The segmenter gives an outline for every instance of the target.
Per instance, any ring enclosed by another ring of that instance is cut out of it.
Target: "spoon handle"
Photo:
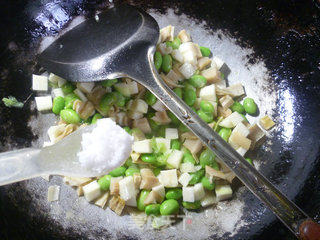
[[[41,172],[36,163],[40,152],[40,149],[26,148],[24,149],[7,152],[0,153],[0,186],[20,181],[32,178],[40,175]]]
[[[151,50],[148,54],[149,71],[145,68],[143,73],[132,77],[144,85],[159,98],[168,109],[195,134],[198,138],[222,160],[250,190],[255,195],[270,208],[287,227],[298,237],[300,236],[299,231],[300,223],[310,218],[297,206],[287,198],[271,183],[251,165],[234,149],[225,141],[206,123],[200,119],[198,115],[177,96],[162,80],[154,67],[153,60],[153,54]]]

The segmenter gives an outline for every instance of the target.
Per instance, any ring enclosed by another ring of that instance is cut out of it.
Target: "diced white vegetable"
[[[219,99],[219,101],[223,109],[226,109],[230,107],[234,102],[232,98],[228,95],[227,95],[223,96],[223,97]]]
[[[128,97],[129,97],[134,94],[137,94],[139,92],[137,83],[134,81],[133,81],[129,83],[118,83],[114,85],[115,89],[125,96]]]
[[[104,208],[106,205],[107,201],[109,197],[109,192],[107,192],[105,193],[94,202],[94,204],[102,208]]]
[[[151,140],[149,139],[144,139],[146,140],[139,141],[135,141],[133,144],[132,149],[134,152],[141,153],[152,153]]]
[[[161,171],[159,175],[158,174],[158,178],[160,182],[160,183],[166,187],[176,187],[178,186],[177,171],[176,169],[171,169],[173,170],[165,170]]]
[[[91,182],[91,178],[83,177],[71,177],[65,176],[63,179],[64,183],[65,183],[73,187],[78,186],[80,186],[88,183]]]
[[[49,96],[47,96],[35,97],[36,105],[38,111],[44,111],[51,110],[52,108],[52,99],[51,95]]]
[[[194,65],[197,65],[197,58],[199,54],[199,50],[197,45],[192,42],[185,42],[187,43],[183,43],[179,46],[179,50],[182,55],[183,55],[184,61],[190,63]],[[201,52],[200,53],[201,55]]]
[[[180,175],[179,179],[179,183],[183,186],[185,186],[183,187],[187,186],[192,177],[191,178],[190,174],[186,173],[184,173]]]
[[[220,71],[217,70],[217,68],[211,66],[211,67],[202,71],[201,70],[201,75],[205,77],[206,78],[208,83],[215,83],[221,81],[221,75]]]
[[[202,183],[198,183],[194,185],[194,191],[195,201],[201,200],[205,195],[205,193]]]
[[[251,140],[241,135],[237,132],[230,135],[229,142],[231,146],[235,149],[238,149],[240,147],[245,148],[243,149],[249,150],[251,144]]]
[[[244,121],[243,117],[237,112],[233,112],[233,113],[220,122],[219,126],[220,126],[228,128],[233,128],[238,124],[243,121]]]
[[[81,83],[77,83],[77,88],[78,88],[85,93],[91,93],[91,92],[94,87],[94,82],[83,82]]]
[[[235,150],[242,156],[244,156],[246,154],[247,150],[241,147]]]
[[[157,100],[155,104],[152,105],[152,108],[157,111],[162,112],[160,111],[165,111],[166,109],[165,105],[159,100]]]
[[[183,55],[184,63],[189,63],[193,66],[197,66],[197,58],[195,54],[197,53],[189,51],[187,53],[186,51]]]
[[[58,87],[61,87],[66,84],[67,81],[66,80],[62,78],[58,78]]]
[[[230,185],[217,185],[215,188],[216,198],[218,202],[221,201],[228,199],[232,197],[232,193],[233,193],[231,188]]]
[[[80,99],[84,102],[88,100],[84,93],[79,89],[77,87],[74,91],[74,93],[78,96],[79,96]]]
[[[234,129],[233,128],[232,134],[237,132],[238,133],[243,136],[246,137],[248,136],[250,132],[248,128],[241,122],[239,122]]]
[[[151,133],[151,128],[147,119],[148,118],[142,118],[140,119],[135,119],[133,122],[133,126],[134,128],[138,128],[144,133]]]
[[[191,172],[195,172],[195,167],[193,163],[189,162],[184,162],[186,163],[182,163],[180,166],[180,170],[182,173]]]
[[[214,61],[216,65],[218,70],[220,70],[223,65],[224,65],[224,61],[219,58],[215,56],[213,59],[213,63]]]
[[[202,58],[198,59],[197,66],[198,64],[198,68],[200,71],[207,67],[209,64],[210,66],[211,61],[212,60],[207,57],[200,57]]]
[[[58,97],[59,96],[64,97],[64,94],[61,88],[54,88],[56,89],[52,89],[52,94],[53,98]]]
[[[216,89],[214,84],[210,85],[204,87],[200,89],[199,95],[202,100],[216,101]]]
[[[49,186],[48,191],[48,193],[47,198],[49,202],[56,201],[60,200],[59,199],[60,191],[60,186],[54,185],[53,186]]]
[[[125,204],[128,206],[135,207],[137,207],[137,203],[136,196],[133,196],[133,197],[127,200]]]
[[[216,87],[224,89],[225,87],[226,89],[227,83],[225,79],[222,79],[222,80],[216,83],[215,82]]]
[[[130,156],[132,160],[132,162],[135,162],[133,163],[137,162],[137,161],[139,158],[141,154],[140,153],[132,152]]]
[[[130,110],[137,112],[143,113],[147,113],[148,109],[148,105],[145,101],[141,99],[136,99],[138,100],[134,100],[134,102],[133,102]]]
[[[241,83],[239,83],[230,86],[226,88],[217,88],[216,91],[217,95],[229,95],[234,98],[234,97],[238,97],[244,95],[245,93],[244,89]]]
[[[37,75],[33,74],[32,77],[32,90],[37,91],[47,91],[48,89],[48,77],[46,76],[41,75]]]
[[[201,201],[201,206],[203,207],[207,207],[211,205],[216,204],[217,202],[216,196],[214,195],[213,191],[209,191],[211,192],[207,191],[205,196]]]
[[[139,119],[143,118],[143,113],[139,112],[131,111],[128,112],[128,117],[131,119]]]
[[[67,81],[62,78],[52,73],[50,73],[49,76],[48,80],[53,83],[55,84],[59,84],[58,85],[60,88],[65,82]],[[61,86],[59,83],[59,79],[61,84],[62,83],[63,83]]]
[[[183,63],[184,59],[183,55],[181,53],[178,49],[174,49],[176,50],[173,50],[171,54],[174,59],[181,63]]]
[[[171,140],[169,139],[158,137],[156,138],[155,139],[155,140],[158,145],[160,144],[164,144],[165,146],[167,151],[170,150],[171,142]]]
[[[178,134],[178,130],[175,128],[166,128],[165,133],[165,138],[168,139],[177,139],[179,138]]]
[[[202,148],[202,144],[200,140],[199,139],[195,140],[191,139],[186,139],[184,143],[183,142],[183,146],[184,146],[189,150],[190,150],[191,153],[194,154],[198,153],[201,149]]]
[[[182,187],[182,189],[183,201],[188,202],[194,202],[195,200],[195,196],[194,187]]]
[[[102,192],[101,191],[100,186],[96,180],[92,182],[84,186],[83,185],[83,189],[84,195],[87,201],[90,202],[94,200],[100,196]]]
[[[260,125],[266,130],[268,130],[274,126],[275,124],[275,122],[267,115],[263,117],[259,120]]]
[[[133,178],[132,176],[129,176],[119,181],[119,191],[120,197],[126,201],[135,196],[136,196],[136,191],[134,183]]]
[[[178,73],[172,69],[171,69],[167,75],[165,76],[168,78],[174,82],[174,83],[178,83],[180,81],[184,79],[182,75],[179,73]]]
[[[262,143],[265,137],[265,134],[263,130],[256,124],[253,125],[249,127],[250,135],[249,133],[248,138],[252,141],[251,148],[252,149],[256,146]]]
[[[173,150],[171,154],[169,156],[167,160],[167,163],[171,166],[177,169],[179,168],[183,155],[183,152],[179,150]]]
[[[171,46],[167,46],[166,43],[161,43],[158,45],[158,49],[162,55],[166,55],[171,53],[172,52],[172,48]]]
[[[174,26],[170,25],[169,25],[161,29],[160,30],[160,40],[161,42],[168,41],[173,41],[174,31]]]
[[[188,42],[192,41],[191,40],[190,34],[185,30],[184,29],[180,31],[177,36],[178,36],[183,43]]]
[[[152,190],[153,191],[159,195],[164,198],[165,194],[165,190],[164,185],[160,184],[160,185],[153,187]]]
[[[188,79],[195,73],[196,69],[193,65],[187,62],[183,64],[179,69],[180,73],[187,79]]]

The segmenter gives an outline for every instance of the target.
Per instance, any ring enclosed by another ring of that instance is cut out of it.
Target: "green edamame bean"
[[[108,191],[110,187],[111,179],[112,176],[110,175],[106,175],[104,176],[98,180],[98,184],[100,185],[100,189],[104,191]]]
[[[53,103],[52,112],[56,114],[60,114],[60,111],[64,109],[65,105],[65,101],[63,97],[61,96],[57,96],[59,97],[55,97],[53,101]]]
[[[127,133],[131,135],[132,134],[132,130],[128,127],[127,126],[123,128]]]
[[[245,158],[246,162],[247,160],[252,166],[253,164],[253,162],[251,158]]]
[[[79,123],[81,119],[80,118],[77,112],[71,109],[64,109],[60,111],[60,117],[66,122],[71,124],[75,124]]]
[[[242,104],[236,101],[235,101],[231,107],[229,108],[233,111],[231,112],[237,112],[241,114],[245,113],[245,110]]]
[[[75,88],[75,87],[72,83],[68,82],[66,83],[62,86],[61,87],[62,90],[64,94],[68,94],[73,92]]]
[[[197,88],[201,88],[205,86],[207,82],[207,80],[204,76],[200,75],[193,75],[193,76],[189,78],[188,82],[193,86]]]
[[[227,143],[228,141],[228,140],[231,134],[232,130],[229,128],[221,128],[218,133]]]
[[[169,189],[166,194],[165,197],[166,195],[166,199],[173,199],[178,200],[182,198],[182,189],[180,188],[172,188],[174,189]]]
[[[141,154],[141,159],[142,161],[147,163],[154,164],[157,162],[157,158],[155,154],[151,153],[144,153],[146,154]]]
[[[126,103],[126,98],[121,93],[117,92],[112,92],[112,93],[115,97],[116,101],[115,99],[115,105],[119,107],[124,107]]]
[[[161,137],[165,137],[165,129],[169,126],[161,125],[160,125],[156,133],[156,136]]]
[[[133,176],[135,173],[139,173],[140,172],[139,168],[135,167],[131,167],[133,166],[129,167],[130,168],[126,169],[125,174],[127,176]]]
[[[144,94],[144,99],[147,104],[151,106],[155,104],[157,100],[157,99],[150,91],[146,91],[145,96]]]
[[[214,111],[215,110],[213,104],[208,101],[202,100],[200,103],[200,109],[204,112],[208,114],[213,115]]]
[[[145,207],[145,211],[146,215],[152,215],[156,216],[160,214],[160,204],[152,204],[150,205],[149,205]]]
[[[106,79],[108,80],[101,81],[101,85],[104,87],[110,87],[117,83],[119,81],[116,79]]]
[[[121,166],[117,168],[116,168],[109,172],[109,175],[113,176],[111,177],[115,177],[124,176],[125,175],[126,167],[122,166]]]
[[[171,121],[174,125],[178,125],[180,122],[180,121],[172,112],[168,111],[167,112],[168,117],[172,120]]]
[[[180,88],[174,88],[173,90],[178,97],[182,98],[182,89]]]
[[[142,190],[139,195],[139,196],[137,200],[137,208],[141,211],[145,211],[146,206],[145,206],[144,202],[147,196],[149,195],[150,191],[148,190]]]
[[[184,162],[182,163],[186,163],[189,162],[193,164],[195,164],[195,160],[191,153],[187,152],[185,153],[184,153],[182,161]]]
[[[96,115],[95,113],[91,121],[92,124],[96,123],[98,119],[104,118],[103,117],[100,113],[96,113]]]
[[[191,106],[194,105],[194,104],[196,100],[196,91],[190,88],[184,88],[183,93],[183,99],[187,105]]]
[[[157,156],[157,159],[155,164],[157,167],[161,167],[166,166],[167,162],[167,158],[166,155],[162,154],[161,154]]]
[[[172,48],[174,49],[178,49],[181,44],[181,40],[177,37],[176,36],[172,42]]]
[[[200,164],[204,169],[206,165],[207,165],[211,167],[213,167],[214,166],[216,162],[215,159],[215,154],[209,149],[207,148],[203,151],[202,151],[199,158]]]
[[[189,182],[189,185],[193,185],[200,182],[202,178],[205,174],[205,170],[203,169],[201,169],[196,172],[190,174],[192,178],[191,179]]]
[[[200,50],[202,54],[203,57],[209,57],[211,53],[210,49],[206,47],[200,46]]]
[[[112,93],[108,93],[104,95],[101,100],[99,104],[99,106],[102,112],[107,113],[109,110],[111,106],[112,105],[116,102],[117,98],[116,100],[116,95]]]
[[[251,98],[246,98],[245,100],[244,98],[243,105],[243,106],[246,112],[251,115],[255,115],[257,112],[257,106],[253,99]]]
[[[200,118],[207,123],[209,123],[213,121],[213,114],[211,113],[212,114],[208,113],[205,112],[201,109],[197,111],[197,113]]]
[[[177,200],[173,199],[169,199],[162,202],[162,203],[160,207],[160,211],[161,215],[168,215],[177,214],[179,210],[179,204]]]
[[[171,56],[166,54],[166,55],[163,56],[162,63],[161,67],[163,72],[167,73],[165,74],[169,73],[169,72],[172,68],[172,58]]]
[[[75,94],[73,93],[69,93],[71,94],[67,94],[64,99],[65,99],[65,108],[67,109],[71,108],[69,109],[72,109],[74,101],[80,98]]]
[[[180,150],[181,146],[181,144],[179,140],[178,139],[175,139],[171,140],[171,149]]]
[[[201,181],[202,184],[205,189],[209,190],[213,190],[215,187],[215,183],[213,180],[211,184],[210,180],[206,177],[203,177]]]
[[[183,201],[182,203],[183,207],[189,210],[195,210],[200,208],[201,206],[201,202],[199,201],[191,202],[187,202]]]
[[[149,124],[151,129],[152,129],[153,132],[155,132],[159,129],[160,125],[156,123],[153,119],[148,119]]]
[[[163,60],[162,56],[160,52],[156,51],[154,55],[154,63],[157,70],[158,72],[161,67]]]
[[[154,175],[157,176],[159,175],[162,169],[158,167],[156,168],[154,168],[153,171]]]

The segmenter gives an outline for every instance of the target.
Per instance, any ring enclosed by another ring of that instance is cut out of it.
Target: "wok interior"
[[[319,141],[317,135],[320,130],[318,104],[319,74],[316,64],[319,49],[316,36],[292,31],[282,25],[276,28],[278,19],[273,19],[272,23],[267,22],[270,6],[257,7],[254,2],[244,6],[239,2],[227,3],[204,3],[198,4],[170,2],[159,3],[155,1],[139,1],[135,3],[148,10],[156,19],[161,27],[171,24],[177,27],[176,31],[183,28],[188,29],[195,42],[211,48],[214,54],[224,59],[231,71],[227,78],[230,83],[242,81],[248,95],[256,99],[260,108],[260,115],[269,114],[276,120],[277,126],[270,134],[267,141],[260,150],[253,154],[258,168],[288,196],[292,199],[299,195],[301,203],[308,205],[309,198],[320,196],[312,187],[317,187],[317,181],[311,181],[304,187],[309,175],[312,175],[319,158]],[[199,213],[191,213],[192,224],[183,230],[183,220],[173,229],[169,228],[162,231],[154,231],[149,228],[142,230],[136,228],[127,215],[119,217],[110,211],[100,209],[78,198],[74,190],[63,184],[60,177],[53,177],[49,184],[41,178],[1,188],[1,213],[7,224],[2,224],[10,234],[32,234],[29,236],[45,236],[78,238],[116,238],[159,239],[165,237],[176,239],[188,238],[241,239],[247,239],[251,236],[262,239],[259,233],[264,230],[264,237],[274,229],[268,227],[276,218],[258,200],[243,187],[238,190],[233,201],[221,203],[219,209],[208,209]],[[1,96],[13,95],[25,100],[30,95],[31,72],[43,71],[34,61],[39,42],[43,37],[57,34],[76,15],[93,15],[96,9],[104,9],[108,4],[93,4],[72,2],[67,4],[48,2],[44,4],[32,2],[16,6],[16,24],[11,31],[5,34],[3,56],[1,60],[1,81],[0,90]],[[30,145],[41,146],[46,130],[54,120],[54,115],[44,115],[35,113],[33,101],[29,101],[23,110],[7,109],[1,105],[0,130],[1,151]],[[62,185],[60,202],[50,204],[46,200],[47,187],[53,184]],[[236,22],[220,12],[234,16],[236,6],[242,10]],[[311,216],[315,216],[320,207],[313,204],[314,208],[308,209],[301,205]],[[11,229],[20,222],[28,222],[19,232],[14,233]],[[311,26],[305,27],[303,20],[299,30],[307,31]],[[5,17],[14,13],[8,8]],[[211,16],[211,11],[217,14]]]

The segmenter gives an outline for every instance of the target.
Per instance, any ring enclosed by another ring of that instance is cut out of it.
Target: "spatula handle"
[[[36,163],[40,152],[40,149],[26,148],[24,149],[7,152],[0,153],[0,186],[20,181],[32,178],[40,175],[42,173]]]
[[[299,229],[300,223],[310,218],[297,206],[287,198],[271,183],[251,165],[234,149],[225,141],[211,128],[181,99],[164,83],[155,69],[153,62],[153,53],[152,49],[149,49],[147,62],[150,68],[146,69],[144,68],[143,72],[139,72],[139,68],[131,77],[144,85],[162,101],[171,112],[175,114],[177,118],[189,128],[197,137],[225,163],[247,187],[250,191],[269,207],[288,228],[298,237],[300,237]],[[304,227],[302,230],[306,230]]]

